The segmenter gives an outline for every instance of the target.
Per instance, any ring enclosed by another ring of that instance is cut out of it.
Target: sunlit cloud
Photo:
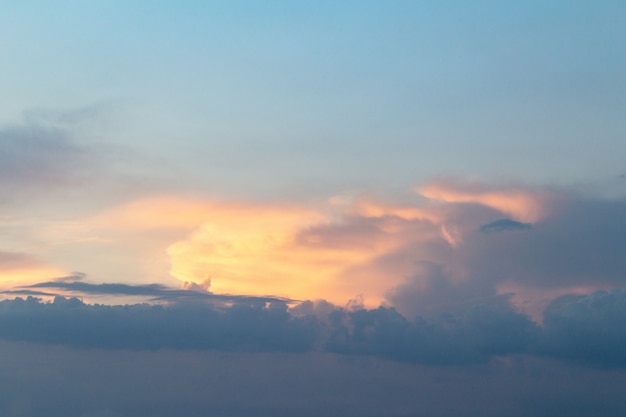
[[[373,197],[365,193],[340,196],[312,204],[234,200],[162,194],[135,200],[90,216],[44,226],[38,231],[40,240],[57,242],[49,259],[56,259],[55,267],[11,273],[13,286],[49,281],[50,277],[67,275],[67,270],[85,270],[95,282],[122,282],[135,285],[159,283],[201,293],[281,297],[294,300],[326,300],[340,306],[362,297],[364,306],[392,305],[408,317],[470,303],[499,303],[504,300],[539,321],[542,310],[552,298],[569,293],[586,294],[623,283],[624,264],[617,249],[623,242],[620,219],[625,210],[622,202],[585,198],[571,193],[526,187],[489,186],[450,181],[421,186],[422,197],[401,196],[395,201]]]
[[[450,180],[437,180],[418,187],[416,191],[423,196],[432,200],[450,203],[467,203],[480,204],[502,212],[520,221],[529,222],[535,222],[547,215],[549,201],[555,196],[544,191],[516,186],[512,187],[506,187],[502,186],[496,187]]]
[[[229,201],[207,198],[192,198],[180,195],[159,195],[130,202],[92,216],[49,228],[46,236],[62,235],[66,254],[73,246],[71,241],[82,242],[74,251],[93,257],[95,249],[107,256],[89,260],[92,265],[107,262],[100,270],[101,279],[110,280],[124,272],[122,266],[144,265],[135,269],[154,273],[133,282],[154,282],[155,267],[179,280],[183,288],[208,289],[216,293],[270,294],[301,299],[326,299],[342,304],[362,293],[368,305],[377,305],[382,301],[386,290],[400,281],[411,269],[410,262],[387,269],[377,259],[397,250],[409,242],[435,240],[445,242],[440,221],[444,218],[432,208],[386,203],[374,203],[364,197],[335,200],[313,206],[242,201]],[[451,225],[447,240],[456,239],[457,231]],[[87,270],[82,264],[76,269]]]
[[[323,244],[321,236],[315,236],[316,225],[325,224],[331,220],[320,213],[305,208],[291,208],[248,206],[215,206],[207,208],[203,221],[196,229],[185,238],[169,246],[167,250],[172,263],[171,274],[184,282],[202,282],[210,278],[212,290],[216,292],[255,293],[262,292],[298,298],[334,298],[333,287],[336,283],[332,281],[347,265],[364,261],[371,252],[377,250],[366,245],[344,245],[337,243],[329,247]]]
[[[42,280],[50,279],[50,277],[63,275],[68,272],[60,268],[52,266],[41,265],[37,266],[0,269],[0,290],[8,290],[23,285],[33,284]]]

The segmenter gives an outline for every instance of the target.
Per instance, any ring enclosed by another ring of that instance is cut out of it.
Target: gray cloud
[[[5,202],[18,201],[22,210],[25,204],[32,204],[39,197],[49,197],[52,192],[56,194],[57,200],[46,199],[46,205],[61,204],[71,199],[75,208],[79,203],[84,204],[90,200],[102,201],[102,190],[114,185],[119,195],[120,191],[119,177],[130,177],[119,171],[132,159],[135,169],[139,159],[127,147],[120,147],[106,141],[103,135],[110,131],[117,107],[109,103],[98,103],[93,105],[62,111],[56,110],[32,109],[24,112],[21,122],[0,126],[0,190],[7,194],[0,201]],[[106,193],[108,198],[121,198],[113,193]],[[80,191],[80,195],[72,194],[73,191]]]
[[[28,296],[43,297],[53,297],[58,296],[58,294],[47,292],[31,290],[21,289],[23,290],[9,290],[1,292],[1,294],[13,295],[20,296],[24,295]]]
[[[507,299],[497,295],[496,290],[490,282],[471,280],[457,282],[450,266],[441,262],[421,261],[415,263],[415,274],[405,279],[403,283],[388,291],[386,296],[388,300],[404,314],[412,318],[418,315],[429,315],[470,306],[477,303],[490,304],[507,304]]]
[[[330,315],[333,331],[328,343],[328,349],[334,353],[367,354],[403,361],[432,364],[451,364],[483,362],[497,356],[502,356],[528,351],[528,346],[535,339],[537,328],[528,318],[509,309],[492,308],[482,305],[477,305],[463,311],[426,318],[419,318],[413,322],[408,321],[393,309],[381,307],[375,310],[360,310],[352,312],[337,310]]]
[[[0,177],[3,181],[3,189],[8,187],[11,191],[28,186],[46,187],[69,181],[71,174],[84,164],[89,150],[72,139],[71,130],[65,126],[52,124],[35,117],[28,117],[23,124],[8,126],[0,128]]]
[[[626,201],[614,201],[571,199],[553,214],[536,224],[528,233],[476,235],[470,235],[461,253],[466,263],[472,270],[472,276],[494,282],[510,279],[525,285],[547,288],[588,284],[599,285],[623,286],[626,282],[626,259],[623,255],[623,249],[626,245]]]
[[[607,366],[626,366],[626,333],[624,323],[626,323],[626,290],[614,290],[609,292],[602,291],[586,296],[565,296],[554,300],[544,313],[544,317],[542,353],[555,357]]]
[[[204,302],[180,302],[164,305],[137,304],[120,306],[88,305],[75,298],[56,297],[52,303],[44,303],[34,297],[0,301],[0,339],[94,348],[156,350],[164,348],[206,350],[261,352],[271,351],[294,352],[320,351],[350,355],[379,357],[401,362],[441,365],[484,363],[496,358],[518,355],[547,356],[576,363],[625,368],[626,337],[623,332],[623,324],[626,319],[626,291],[615,291],[608,293],[597,293],[584,297],[563,298],[556,300],[546,312],[543,326],[538,326],[526,316],[511,309],[503,299],[489,304],[477,304],[411,320],[407,319],[392,308],[382,307],[370,310],[359,308],[349,310],[321,302],[305,302],[290,309],[284,301],[269,302],[261,298],[231,298],[229,304],[208,304]]]
[[[626,260],[623,249],[626,245],[626,202],[622,199],[613,200],[572,195],[566,196],[562,193],[558,203],[553,206],[549,214],[528,228],[527,224],[511,220],[480,221],[495,214],[491,209],[478,206],[455,205],[454,221],[461,238],[458,246],[445,245],[438,241],[417,242],[401,248],[395,254],[404,253],[412,259],[414,272],[406,277],[405,282],[388,292],[387,300],[404,314],[411,316],[434,310],[446,309],[457,304],[469,304],[496,296],[501,285],[511,282],[518,287],[537,290],[548,289],[566,293],[575,287],[588,287],[592,289],[622,288],[626,286]],[[496,231],[523,230],[523,233],[490,233]]]
[[[151,301],[173,301],[182,299],[193,300],[191,299],[220,302],[248,302],[259,303],[282,302],[282,303],[294,301],[286,298],[267,296],[255,296],[216,294],[210,292],[187,289],[182,290],[170,288],[160,284],[133,285],[118,283],[109,283],[95,284],[77,281],[73,281],[73,279],[84,279],[84,275],[76,275],[78,276],[61,277],[52,281],[33,284],[23,288],[44,288],[61,290],[84,295],[95,294],[136,296],[145,296]]]
[[[0,302],[0,339],[92,347],[120,349],[124,348],[152,350],[163,348],[190,349],[214,349],[230,351],[248,350],[253,351],[297,351],[308,350],[315,337],[314,323],[308,318],[296,318],[288,314],[286,304],[274,303],[266,307],[264,301],[241,301],[226,308],[219,309],[211,305],[194,303],[176,304],[168,307],[144,304],[118,306],[88,305],[75,298],[56,297],[53,303],[43,303],[32,297],[24,299],[19,298]]]
[[[286,300],[230,296],[222,299],[179,297],[178,292],[195,293],[156,285],[90,284],[72,279],[85,277],[79,274],[33,286],[40,288],[98,294],[120,294],[169,298],[167,305],[88,305],[75,298],[58,297],[49,304],[32,297],[0,301],[0,357],[9,359],[0,362],[0,415],[38,417],[165,417],[173,415],[260,416],[372,416],[399,417],[463,415],[487,417],[504,415],[549,417],[571,415],[617,417],[626,412],[623,401],[626,382],[626,338],[622,329],[626,318],[626,290],[599,292],[587,296],[573,295],[558,298],[546,309],[542,327],[510,308],[504,295],[462,304],[410,320],[389,306],[369,310],[361,307],[341,308],[323,301],[306,301],[289,308]],[[436,265],[426,265],[422,270],[444,284],[442,294],[455,293],[448,275]]]
[[[505,231],[522,230],[528,230],[532,228],[532,225],[529,223],[524,223],[509,219],[500,219],[481,226],[479,230],[484,233],[488,233]]]

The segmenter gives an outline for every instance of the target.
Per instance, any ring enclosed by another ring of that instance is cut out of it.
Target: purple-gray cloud
[[[119,186],[120,178],[124,177],[131,187],[130,175],[124,173],[125,163],[132,158],[134,170],[140,158],[128,148],[106,142],[103,137],[105,132],[111,128],[111,115],[117,110],[114,105],[104,102],[69,110],[54,110],[34,109],[23,112],[22,120],[16,123],[0,126],[0,190],[4,195],[0,198],[0,202],[18,201],[21,208],[36,201],[41,201],[41,197],[49,197],[45,200],[46,206],[61,205],[70,201],[74,209],[88,200],[87,196],[100,203],[103,198],[116,199],[126,198]],[[59,193],[56,199],[50,199],[50,193]],[[81,190],[79,198],[70,192]],[[117,192],[111,192],[113,183]],[[108,190],[104,197],[102,190]],[[140,181],[136,175],[133,180]]]
[[[178,302],[166,306],[143,304],[119,306],[88,305],[75,298],[56,297],[53,303],[44,303],[32,297],[0,301],[0,339],[93,348],[155,350],[166,348],[182,349],[261,352],[270,351],[295,352],[318,351],[390,359],[395,361],[433,365],[484,363],[496,358],[518,355],[547,356],[576,363],[612,367],[626,367],[626,340],[622,326],[626,319],[626,290],[608,292],[598,292],[588,296],[557,300],[546,312],[543,326],[539,326],[526,316],[511,309],[502,299],[489,305],[481,303],[411,320],[407,319],[392,308],[382,307],[370,310],[359,308],[346,309],[335,306],[305,302],[290,309],[284,301],[245,297],[229,299],[230,303],[217,305],[204,302]]]
[[[240,303],[225,309],[205,304],[177,304],[166,307],[145,305],[110,306],[86,305],[76,299],[58,298],[48,305],[33,298],[0,301],[0,392],[0,415],[15,417],[90,417],[249,416],[329,416],[442,417],[452,415],[491,417],[506,415],[515,417],[590,416],[618,417],[625,413],[626,368],[624,331],[626,291],[557,300],[547,313],[543,329],[504,305],[489,307],[480,304],[465,310],[409,321],[390,308],[348,311],[323,303],[305,302],[290,312],[281,304],[269,306]]]
[[[477,204],[452,204],[454,210],[453,223],[459,235],[459,244],[448,245],[440,241],[430,241],[410,243],[379,260],[404,258],[412,259],[414,272],[406,277],[405,282],[387,292],[387,300],[404,314],[410,316],[486,300],[510,290],[513,294],[522,288],[538,292],[546,290],[567,294],[577,288],[592,290],[626,287],[626,257],[623,252],[626,245],[626,201],[622,199],[607,199],[561,193],[558,203],[553,205],[545,216],[532,224],[509,219],[489,220],[498,214],[491,209]],[[507,233],[495,232],[516,231]]]
[[[26,187],[48,187],[69,181],[72,175],[78,168],[83,166],[88,153],[88,149],[80,145],[72,138],[71,131],[66,127],[47,122],[38,118],[30,117],[24,123],[0,128],[0,178],[4,189],[13,193]]]
[[[532,228],[532,224],[528,223],[519,222],[514,220],[508,219],[500,219],[481,226],[479,230],[484,233],[500,232],[505,231],[524,230],[528,230]]]
[[[541,353],[559,358],[582,362],[586,362],[608,367],[615,366],[626,367],[626,290],[614,290],[609,292],[597,292],[588,296],[565,296],[555,299],[548,307],[544,313],[544,320]]]
[[[280,302],[284,303],[293,301],[287,298],[268,296],[256,296],[216,294],[210,292],[187,289],[175,289],[159,284],[133,285],[118,283],[110,283],[94,284],[85,282],[71,281],[76,278],[83,279],[84,275],[78,276],[61,277],[51,281],[38,283],[23,287],[27,289],[32,288],[43,288],[61,290],[79,294],[90,295],[99,294],[121,296],[142,296],[146,297],[151,301],[174,301],[182,299],[225,303],[232,302],[246,302],[261,303]]]

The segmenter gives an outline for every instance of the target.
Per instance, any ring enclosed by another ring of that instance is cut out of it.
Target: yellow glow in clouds
[[[429,259],[432,247],[443,244],[455,249],[463,244],[463,228],[447,212],[450,205],[471,203],[484,205],[524,220],[538,218],[543,209],[543,197],[523,189],[491,189],[487,187],[432,183],[418,190],[429,201],[415,205],[398,206],[390,203],[382,204],[364,198],[332,199],[318,207],[283,204],[244,202],[223,202],[172,196],[160,196],[137,201],[90,220],[93,228],[123,230],[122,235],[107,233],[115,243],[120,239],[162,250],[166,248],[170,263],[170,275],[180,280],[184,288],[206,288],[215,293],[282,296],[296,300],[323,299],[341,305],[361,294],[367,306],[375,306],[384,301],[387,292],[415,273],[415,260]],[[152,256],[144,260],[154,264],[158,261]],[[468,230],[474,230],[477,226],[471,225]]]
[[[58,268],[42,265],[36,266],[4,269],[0,269],[0,290],[13,290],[19,286],[31,285],[40,282],[49,280],[54,277],[60,277],[68,274],[68,272]]]
[[[347,267],[368,260],[378,249],[370,244],[367,248],[360,246],[345,248],[327,246],[303,239],[306,229],[330,221],[318,212],[301,208],[287,208],[243,206],[213,206],[207,208],[207,220],[184,240],[172,244],[167,251],[171,258],[172,265],[171,274],[182,281],[199,282],[211,279],[211,292],[220,293],[278,295],[298,299],[308,299],[323,298],[343,303],[367,289],[366,285],[361,288],[343,288],[337,278]],[[376,294],[377,302],[383,294]]]
[[[226,207],[214,207],[209,207],[205,215],[209,218],[186,239],[170,246],[167,251],[172,261],[171,274],[183,281],[201,282],[207,278],[211,279],[211,288],[212,292],[257,293],[261,286],[271,292],[282,288],[281,293],[286,293],[289,282],[289,276],[294,273],[293,266],[288,263],[273,262],[277,251],[287,247],[291,239],[291,231],[302,223],[307,221],[308,213],[290,212],[275,212],[260,208]]]

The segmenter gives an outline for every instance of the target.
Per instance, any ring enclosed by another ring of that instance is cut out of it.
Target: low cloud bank
[[[213,349],[229,351],[304,351],[310,349],[315,337],[313,324],[310,319],[291,317],[284,303],[273,303],[266,307],[264,302],[241,302],[224,309],[201,303],[176,304],[168,307],[144,304],[117,306],[85,304],[76,298],[56,297],[52,303],[44,303],[33,297],[0,301],[0,337],[7,340],[60,344],[76,346],[118,349],[142,349],[153,350],[165,348],[184,349]]]
[[[623,324],[626,320],[626,291],[616,290],[610,292],[597,292],[588,296],[573,296],[557,298],[545,312],[544,325],[539,326],[524,315],[513,310],[504,303],[493,305],[478,304],[437,315],[408,320],[393,308],[383,307],[369,310],[360,308],[345,309],[322,302],[304,302],[290,309],[285,302],[242,299],[228,304],[176,303],[167,306],[143,304],[118,306],[88,305],[75,298],[55,297],[54,302],[46,303],[34,297],[0,301],[0,339],[7,340],[111,349],[155,350],[167,348],[177,349],[261,352],[296,352],[321,351],[349,355],[367,355],[399,361],[433,365],[465,364],[486,362],[496,357],[520,354],[550,357],[579,363],[609,367],[626,367],[626,336],[623,331]]]

